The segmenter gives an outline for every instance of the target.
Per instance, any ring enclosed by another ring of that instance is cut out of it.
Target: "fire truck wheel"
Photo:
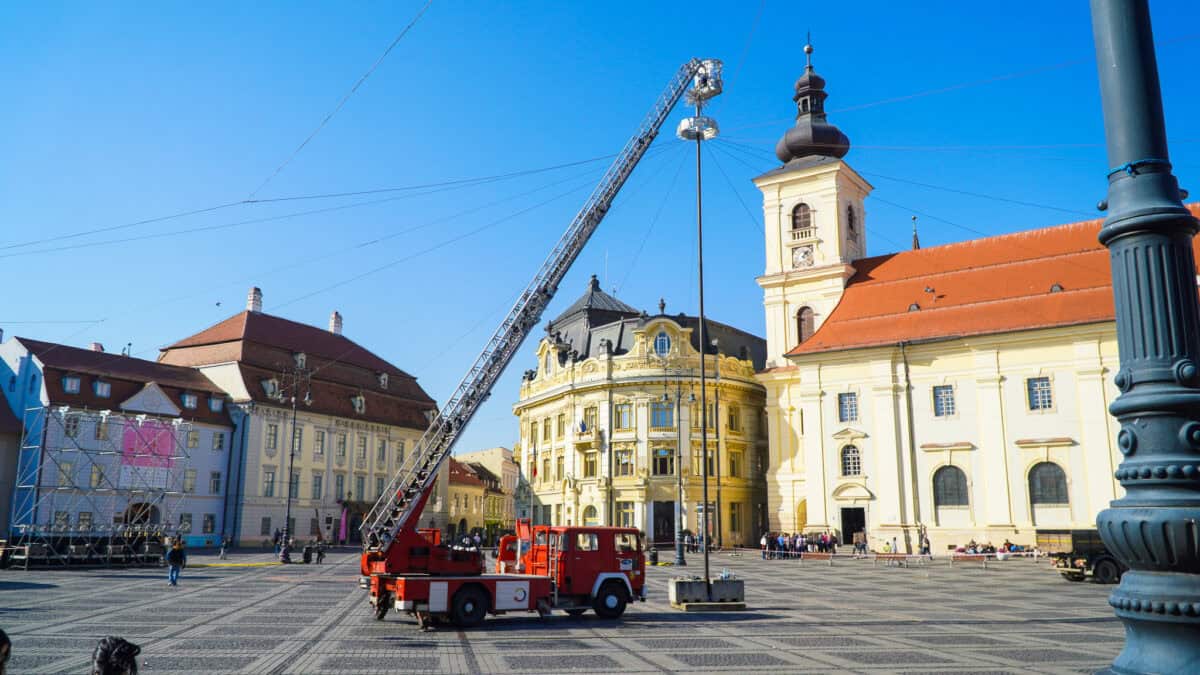
[[[578,617],[586,612],[586,608],[574,608],[570,609],[566,609],[565,611],[569,616],[574,617]]]
[[[488,606],[487,596],[482,590],[475,586],[465,586],[455,594],[451,610],[451,617],[455,625],[464,628],[478,626],[485,618]]]
[[[1120,576],[1119,569],[1116,563],[1111,560],[1105,559],[1100,561],[1095,565],[1094,572],[1094,578],[1096,582],[1103,584],[1110,584],[1117,583]]]
[[[608,582],[603,585],[593,602],[593,609],[598,616],[605,619],[612,619],[620,617],[624,613],[627,603],[627,594],[625,588],[618,583]]]

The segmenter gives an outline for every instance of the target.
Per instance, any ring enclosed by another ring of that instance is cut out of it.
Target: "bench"
[[[902,553],[875,553],[873,564],[877,565],[879,561],[883,561],[889,565],[895,565],[903,567],[907,567],[909,563],[909,555]]]
[[[986,570],[989,554],[983,554],[953,553],[950,560],[950,565],[953,566],[955,562],[976,562],[981,563],[982,567]]]
[[[802,563],[806,561],[827,561],[829,566],[833,566],[833,560],[834,554],[826,552],[802,552],[800,555],[800,562]]]

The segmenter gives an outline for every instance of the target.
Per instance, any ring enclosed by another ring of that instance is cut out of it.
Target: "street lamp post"
[[[677,478],[677,497],[675,505],[675,556],[674,565],[679,567],[686,566],[686,561],[684,553],[683,516],[686,512],[684,505],[684,491],[682,475],[682,456],[683,437],[680,413],[682,393],[681,381],[677,376],[676,381],[676,391],[674,399],[674,422],[677,429],[677,438],[675,462],[675,471]],[[669,392],[664,392],[663,397],[665,402],[671,401]]]
[[[1200,553],[1195,534],[1200,514],[1200,317],[1192,241],[1199,227],[1187,208],[1169,162],[1162,103],[1147,2],[1143,0],[1092,0],[1091,5],[1109,162],[1107,200],[1099,206],[1108,212],[1099,240],[1110,250],[1120,368],[1113,379],[1121,393],[1109,407],[1122,426],[1116,441],[1124,458],[1114,474],[1127,493],[1097,516],[1098,529],[1108,549],[1130,568],[1108,600],[1126,627],[1126,642],[1110,673],[1188,673],[1200,670]]]
[[[288,478],[288,487],[285,499],[285,514],[281,550],[281,557],[286,557],[283,552],[290,549],[290,538],[293,534],[291,526],[291,506],[294,492],[298,485],[298,481],[293,480],[294,472],[294,463],[297,441],[298,393],[302,386],[305,390],[303,401],[307,405],[311,405],[310,378],[310,370],[298,366],[289,368],[283,373],[277,392],[277,400],[281,401],[289,399],[292,409],[291,433],[289,447]]]

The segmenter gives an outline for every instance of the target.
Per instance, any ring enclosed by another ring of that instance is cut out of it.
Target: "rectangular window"
[[[316,430],[314,435],[313,456],[323,456],[325,450],[326,432],[322,430]]]
[[[377,465],[381,468],[386,467],[387,449],[387,439],[379,439],[377,446]]]
[[[615,405],[614,417],[614,421],[616,429],[626,430],[632,428],[633,424],[632,405],[628,403],[624,403]]]
[[[384,478],[380,477],[376,477],[376,498],[377,500],[382,497],[384,491],[385,483]]]
[[[97,465],[93,465],[91,469],[90,487],[95,488],[101,488],[104,479],[103,475],[103,471],[101,467]]]
[[[552,427],[549,418],[545,418],[542,422],[542,441],[547,442],[551,440]]]
[[[594,432],[597,428],[598,411],[595,406],[591,406],[586,408],[585,407],[583,419],[583,432]]]
[[[736,533],[741,532],[742,512],[742,504],[734,502],[729,504],[729,530]]]
[[[562,455],[558,455],[555,460],[555,481],[561,481],[564,476],[565,460]]]
[[[75,484],[73,471],[74,469],[73,462],[59,462],[59,486],[68,487],[74,487]]]
[[[598,462],[598,453],[594,451],[585,453],[584,462],[584,478],[593,478],[597,476]]]
[[[555,504],[554,507],[554,521],[553,521],[555,525],[560,525],[564,524],[562,516],[562,504]]]
[[[77,437],[79,433],[80,421],[78,417],[79,416],[69,415],[64,418],[64,432],[67,437],[73,438]]]
[[[275,471],[272,469],[263,471],[263,497],[274,497],[275,487]]]
[[[396,448],[396,458],[395,460],[397,465],[403,464],[405,457],[405,440],[398,440]]]
[[[615,451],[616,471],[614,475],[624,477],[633,476],[635,471],[634,452],[634,448],[619,448]]]
[[[190,533],[192,530],[192,513],[181,513],[179,516],[179,529],[181,532]]]
[[[102,417],[95,425],[94,436],[96,440],[106,440],[109,438],[108,427],[108,420]]]
[[[289,497],[295,498],[299,498],[299,489],[301,477],[301,471],[295,470],[290,474],[289,489]]]
[[[213,451],[223,451],[225,444],[225,432],[214,432],[213,436],[212,447]]]
[[[303,427],[296,425],[292,431],[292,451],[297,459],[302,456],[303,431]]]
[[[221,490],[221,473],[214,471],[210,473],[210,477],[209,494],[214,495],[220,494]]]
[[[617,525],[621,527],[636,527],[635,522],[634,503],[629,501],[618,501],[616,505]]]
[[[63,388],[66,393],[74,394],[78,394],[80,390],[80,378],[73,376],[63,377]]]
[[[204,514],[202,522],[202,534],[212,534],[215,530],[215,514]]]
[[[335,474],[335,498],[339,501],[343,500],[345,496],[345,476],[342,474]]]
[[[711,401],[707,403],[707,409],[708,413],[707,418],[702,419],[701,412],[701,406],[698,402],[692,406],[691,424],[693,429],[700,429],[704,423],[710,429],[719,419],[716,414],[715,402]]]
[[[90,530],[92,525],[93,517],[92,512],[86,511],[80,511],[77,516],[77,529],[84,531]]]
[[[196,449],[199,445],[199,431],[195,430],[191,430],[187,432],[187,439],[186,443],[188,449]]]
[[[336,447],[336,455],[338,459],[344,460],[347,452],[347,434],[339,434],[337,438]]]
[[[216,397],[210,397],[208,401],[210,411],[214,413],[218,413],[222,411],[223,407],[223,399]]]
[[[565,413],[559,413],[556,418],[556,437],[560,439],[564,437],[566,432],[566,417]]]
[[[271,525],[271,517],[262,517],[260,527],[260,535],[265,536],[269,536],[272,534]]]
[[[538,425],[536,421],[530,423],[530,441],[531,445],[535,446],[538,438]]]
[[[858,421],[859,417],[858,405],[856,392],[838,393],[838,417],[840,422],[851,422]]]
[[[69,528],[70,520],[69,512],[64,510],[54,512],[54,530],[65,530]]]
[[[366,496],[365,487],[365,476],[355,476],[355,494],[357,494],[360,501],[365,501]]]
[[[673,475],[675,472],[675,452],[673,448],[665,447],[655,447],[651,449],[652,463],[652,468],[654,475]]]
[[[735,405],[729,405],[727,412],[727,429],[734,432],[740,431],[740,408]]]
[[[705,469],[702,464],[703,456],[702,451],[698,448],[693,448],[692,455],[692,465],[697,475],[701,475]],[[710,477],[715,477],[715,453],[711,450],[707,454],[708,464],[707,470]]]
[[[657,429],[674,428],[674,410],[671,404],[666,402],[654,402],[651,406],[651,427]]]
[[[95,381],[94,384],[94,391],[97,397],[104,398],[110,397],[111,393],[111,383],[99,381]]]
[[[1051,384],[1049,377],[1037,377],[1026,379],[1029,410],[1033,411],[1040,410],[1050,410],[1053,406],[1053,400]]]
[[[576,537],[575,550],[580,551],[596,551],[599,547],[599,542],[598,535],[594,533],[579,532]]]
[[[311,490],[312,494],[311,498],[314,500],[322,500],[323,478],[323,474],[315,472],[312,477]]]
[[[728,471],[728,477],[733,478],[737,478],[741,477],[743,461],[743,456],[741,452],[733,451],[728,452],[728,462],[729,466]]]
[[[197,408],[198,404],[198,397],[194,394],[185,393],[181,395],[181,401],[184,408],[193,410]]]
[[[278,449],[278,440],[279,428],[277,424],[268,424],[266,428],[266,449]]]
[[[357,459],[364,461],[366,460],[367,452],[367,435],[360,434],[357,439],[356,454]]]
[[[947,385],[941,385],[939,386],[934,386],[932,391],[933,399],[934,413],[936,417],[944,417],[953,416],[956,410],[955,403],[954,390],[953,386]]]
[[[184,473],[183,484],[183,493],[195,493],[196,489],[197,471],[196,469],[186,469]]]
[[[541,476],[543,481],[547,481],[551,480],[550,469],[550,457],[544,457],[542,463],[542,472]]]

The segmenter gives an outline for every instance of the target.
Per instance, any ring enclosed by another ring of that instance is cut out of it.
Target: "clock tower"
[[[866,255],[864,200],[873,188],[843,160],[851,145],[846,135],[826,121],[824,81],[812,68],[812,45],[805,45],[806,62],[805,71],[795,84],[796,123],[779,141],[774,152],[783,165],[754,179],[763,196],[766,263],[764,274],[756,280],[764,291],[768,348],[767,368],[788,365],[783,355],[813,334],[839,301],[847,280],[854,274],[853,261]]]

